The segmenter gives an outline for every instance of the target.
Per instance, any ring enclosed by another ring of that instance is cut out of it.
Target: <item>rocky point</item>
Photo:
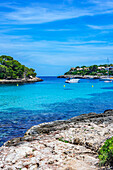
[[[113,137],[113,110],[108,110],[103,113],[98,114],[94,113],[84,114],[65,121],[58,121],[36,125],[32,127],[25,133],[24,137],[16,138],[10,140],[5,143],[0,149],[0,169],[7,170],[37,170],[89,170],[110,169],[107,167],[99,167],[98,152],[99,148],[101,147],[107,138]]]

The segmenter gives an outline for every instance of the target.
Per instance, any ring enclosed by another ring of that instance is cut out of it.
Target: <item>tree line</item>
[[[82,67],[76,66],[75,68],[71,68],[68,72],[65,73],[65,75],[71,75],[69,74],[74,75],[83,75],[81,76],[88,75],[99,75],[97,76],[105,75],[109,75],[107,74],[112,75],[113,75],[113,71],[111,71],[110,72],[109,67],[113,67],[113,64],[104,64],[102,65],[93,65],[88,67],[84,66],[80,66]]]

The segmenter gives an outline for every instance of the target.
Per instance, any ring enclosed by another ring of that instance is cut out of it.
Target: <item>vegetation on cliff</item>
[[[83,75],[81,76],[88,75],[96,75],[100,76],[104,75],[108,75],[108,71],[109,73],[109,75],[113,75],[113,64],[108,64],[110,65],[105,64],[103,65],[98,65],[100,66],[96,65],[92,65],[88,67],[84,66],[79,67],[79,66],[71,68],[68,72],[65,73],[65,75]]]
[[[111,139],[107,139],[103,146],[101,148],[99,152],[100,165],[109,165],[113,167],[113,137],[109,138]]]
[[[23,65],[19,62],[18,61],[13,59],[13,57],[4,55],[0,56],[0,79],[17,79],[28,78],[35,77],[36,75],[35,70],[31,68],[29,68]]]

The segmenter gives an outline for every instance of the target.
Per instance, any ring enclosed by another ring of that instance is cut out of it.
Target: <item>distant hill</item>
[[[108,75],[113,75],[113,64],[108,64],[110,65],[107,64],[103,64],[105,65],[92,65],[87,67],[85,66],[80,66],[82,67],[77,66],[72,68],[67,72],[63,75],[83,75],[81,76],[88,75],[96,75],[101,76],[106,75],[110,74]]]
[[[36,74],[34,69],[30,68],[27,67],[23,65],[19,62],[18,61],[13,59],[13,57],[4,55],[0,56],[0,79],[14,79],[31,78],[36,77]]]

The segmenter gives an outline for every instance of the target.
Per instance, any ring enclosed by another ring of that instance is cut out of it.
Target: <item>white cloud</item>
[[[83,34],[79,35],[79,40],[85,40],[83,41],[76,41],[76,36],[75,34],[64,37],[66,39],[70,38],[70,40],[62,41],[55,41],[39,40],[41,41],[36,40],[38,36],[34,37],[35,35],[33,31],[34,27],[29,25],[27,26],[31,28],[25,28],[27,24],[41,24],[55,21],[64,20],[86,16],[92,16],[96,15],[101,14],[113,13],[113,2],[109,0],[91,0],[87,1],[87,5],[81,2],[84,1],[79,1],[82,5],[81,4],[73,6],[74,7],[63,5],[56,6],[49,4],[37,4],[39,3],[31,4],[26,5],[28,6],[23,6],[16,4],[6,3],[0,4],[1,5],[8,10],[4,10],[6,11],[1,10],[0,14],[1,14],[0,20],[1,24],[0,33],[0,54],[5,54],[10,55],[24,64],[30,66],[36,66],[45,64],[53,67],[56,66],[69,66],[78,65],[82,63],[87,64],[90,60],[90,63],[95,64],[100,60],[104,62],[104,60],[107,56],[111,58],[110,62],[113,62],[112,54],[113,48],[112,39],[111,44],[106,41],[101,41],[101,38],[99,39],[100,41],[95,40],[97,34],[88,34],[83,36]],[[75,26],[75,28],[69,29],[69,24],[67,21],[68,28],[67,26],[63,27],[63,24],[59,25],[60,27],[50,27],[37,26],[37,30],[37,34],[39,34],[39,39],[43,33],[38,31],[49,31],[58,32],[62,34],[63,31],[74,31],[79,28]],[[113,25],[97,26],[99,25],[86,25],[93,29],[98,30],[107,31],[113,29]],[[31,29],[25,33],[29,35],[24,35],[25,32],[19,32],[22,30]],[[64,0],[71,4],[72,4],[72,0]],[[51,36],[49,32],[48,32],[43,35],[47,34]],[[54,37],[50,37],[50,39],[54,39]],[[94,39],[90,40],[95,35]],[[87,38],[90,41],[86,41]],[[10,33],[10,35],[7,34]]]
[[[90,3],[94,3],[95,4],[99,7],[106,10],[107,9],[108,10],[109,9],[113,9],[113,1],[111,0],[90,0]]]
[[[106,30],[113,29],[113,25],[106,25],[102,26],[92,25],[86,25],[89,27],[93,29],[102,30]]]
[[[38,5],[35,5],[35,6],[28,7],[30,6],[24,7],[17,7],[11,12],[1,12],[2,18],[1,18],[3,23],[6,24],[12,23],[17,24],[39,24],[49,22],[60,20],[62,20],[74,18],[86,15],[92,15],[92,13],[91,12],[87,10],[83,10],[76,8],[69,8],[71,9],[65,8],[60,9],[58,8],[46,7],[42,7]]]
[[[84,6],[80,7],[81,6],[73,6],[71,7],[58,5],[54,6],[45,4],[30,4],[27,6],[21,7],[17,5],[9,4],[11,5],[4,3],[6,4],[2,4],[2,6],[4,5],[4,7],[9,8],[13,11],[2,12],[1,10],[1,16],[2,16],[0,20],[2,21],[2,24],[24,24],[39,24],[56,21],[60,20],[64,20],[69,19],[76,18],[84,16],[93,16],[99,14],[113,13],[113,2],[111,1],[104,2],[100,1],[98,1],[92,0],[94,1],[90,2],[88,7]],[[93,3],[94,5],[91,4]]]
[[[9,27],[5,28],[7,27],[2,28],[1,26],[0,31],[0,33],[5,33],[14,31],[18,31],[29,30],[31,28],[13,28]]]
[[[64,42],[56,41],[33,41],[31,38],[31,42],[29,39],[32,37],[22,36],[6,36],[2,35],[1,37],[0,44],[1,49],[0,52],[2,54],[6,54],[10,55],[14,57],[24,64],[33,65],[44,65],[42,64],[55,66],[57,65],[62,66],[67,65],[65,66],[73,65],[73,63],[77,63],[79,64],[81,62],[86,63],[90,60],[93,64],[94,63],[100,59],[100,56],[103,60],[107,55],[112,56],[113,47],[112,43],[110,46],[106,41],[93,41],[95,40],[89,41],[68,41]]]

